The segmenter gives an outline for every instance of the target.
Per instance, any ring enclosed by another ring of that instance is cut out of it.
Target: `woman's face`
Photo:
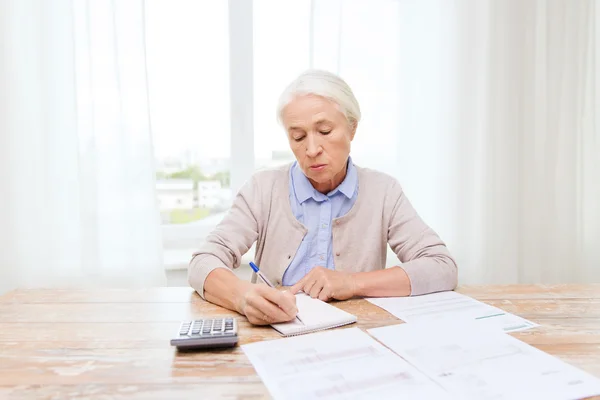
[[[322,97],[314,95],[305,95],[294,98],[282,111],[282,120],[288,135],[290,146],[302,170],[315,188],[322,193],[326,193],[336,188],[345,179],[347,161],[350,153],[351,145],[356,129],[350,126],[346,118],[336,104]]]

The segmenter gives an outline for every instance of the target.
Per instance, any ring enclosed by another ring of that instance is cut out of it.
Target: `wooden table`
[[[200,353],[177,353],[168,343],[182,320],[208,316],[233,314],[202,300],[190,288],[158,288],[141,290],[18,290],[0,297],[0,399],[62,399],[67,398],[88,399],[259,399],[271,397],[240,348]],[[600,285],[513,285],[509,286],[463,286],[458,291],[540,324],[541,328],[512,334],[518,338],[573,365],[600,377]],[[364,329],[400,323],[398,319],[361,298],[335,304],[359,317],[358,327]],[[240,344],[280,338],[271,327],[252,327],[240,316]]]

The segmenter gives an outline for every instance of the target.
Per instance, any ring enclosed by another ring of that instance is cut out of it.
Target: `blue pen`
[[[255,272],[262,281],[270,287],[275,289],[275,287],[264,275],[259,269],[257,265],[254,262],[250,261],[249,263],[254,272]],[[296,314],[296,320],[297,318],[300,323],[303,323],[301,319]]]
[[[254,272],[260,277],[262,281],[270,287],[274,288],[275,287],[264,275],[259,269],[255,263],[251,261],[250,263],[249,263]]]

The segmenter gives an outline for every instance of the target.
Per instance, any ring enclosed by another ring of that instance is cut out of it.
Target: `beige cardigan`
[[[454,289],[457,284],[457,266],[445,245],[435,232],[423,222],[404,194],[400,185],[395,179],[381,172],[357,166],[358,178],[358,193],[355,204],[346,215],[333,220],[332,234],[335,270],[354,272],[379,270],[385,268],[388,243],[401,262],[411,282],[412,295],[416,295]],[[258,172],[245,184],[235,198],[231,209],[218,226],[212,231],[198,251],[194,253],[189,268],[189,284],[204,298],[204,282],[209,273],[217,268],[238,268],[243,256],[256,241],[255,262],[269,279],[277,285],[281,284],[282,276],[293,258],[308,229],[293,216],[289,198],[289,171],[291,164],[282,167]]]

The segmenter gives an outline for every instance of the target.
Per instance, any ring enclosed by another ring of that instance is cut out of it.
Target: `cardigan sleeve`
[[[392,206],[388,228],[388,243],[401,262],[400,266],[408,275],[411,285],[411,296],[456,289],[458,272],[456,262],[441,239],[421,218],[411,204],[399,184],[395,182],[390,188],[388,201]]]
[[[188,270],[188,282],[204,299],[204,284],[207,277],[212,271],[218,268],[226,268],[231,270],[240,266],[242,256],[248,251],[257,239],[258,235],[258,226],[260,206],[260,198],[259,187],[254,176],[244,185],[236,196],[230,209],[224,218],[207,237],[199,249],[193,253]]]

